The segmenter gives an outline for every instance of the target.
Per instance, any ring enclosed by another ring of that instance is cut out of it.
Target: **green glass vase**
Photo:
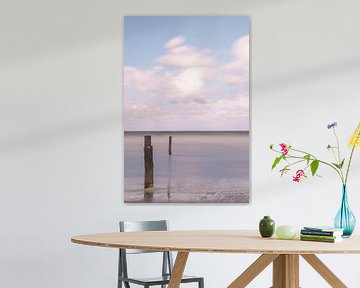
[[[272,237],[274,233],[275,229],[275,223],[271,218],[270,216],[264,216],[264,217],[259,223],[259,231],[261,236],[265,238],[268,237]]]

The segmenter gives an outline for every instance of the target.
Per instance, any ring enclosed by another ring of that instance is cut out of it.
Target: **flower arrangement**
[[[292,168],[297,166],[302,165],[301,169],[296,169],[296,172],[292,178],[293,182],[300,182],[308,177],[309,174],[318,176],[317,171],[320,165],[323,165],[329,167],[336,172],[340,179],[342,184],[342,198],[340,208],[334,220],[335,227],[343,229],[343,237],[350,237],[354,230],[356,223],[356,219],[349,206],[347,195],[347,182],[354,152],[356,147],[360,147],[360,122],[350,138],[349,145],[351,151],[348,160],[342,157],[339,145],[339,139],[336,132],[337,123],[335,122],[327,125],[328,130],[332,130],[336,141],[336,145],[328,145],[327,149],[333,153],[334,162],[329,162],[318,158],[312,154],[295,148],[289,144],[280,143],[278,149],[274,149],[274,145],[270,145],[270,149],[280,155],[274,159],[272,170],[280,163],[286,162],[280,172],[282,176],[288,173]]]
[[[336,145],[328,145],[327,149],[332,152],[334,158],[334,162],[323,161],[312,154],[295,148],[291,144],[279,143],[279,149],[274,148],[274,144],[270,145],[270,149],[280,155],[274,159],[272,170],[281,162],[285,162],[285,166],[280,170],[281,176],[286,174],[295,166],[303,165],[302,169],[297,169],[294,176],[292,177],[294,182],[300,182],[308,177],[308,174],[315,176],[320,165],[324,165],[334,170],[340,178],[343,185],[346,186],[348,180],[349,172],[355,148],[360,146],[360,122],[351,137],[348,146],[352,148],[348,160],[342,158],[339,143],[339,139],[336,132],[337,123],[335,122],[327,125],[327,128],[332,130],[336,141]],[[344,170],[346,165],[346,173]]]

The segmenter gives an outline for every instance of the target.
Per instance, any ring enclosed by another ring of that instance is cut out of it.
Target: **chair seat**
[[[129,279],[130,278],[122,277],[120,275],[119,280],[140,285],[148,284],[149,285],[156,285],[167,284],[170,280],[170,276],[159,277],[139,278],[133,277]],[[183,275],[181,282],[182,283],[192,282],[201,281],[199,280],[203,278],[202,277],[198,277],[192,276]]]
[[[133,288],[131,284],[139,285],[148,288],[151,286],[160,286],[163,288],[170,283],[170,275],[173,267],[173,263],[171,251],[149,251],[119,248],[118,282],[118,288],[122,288],[124,283],[125,288]],[[144,278],[138,277],[129,277],[127,270],[127,254],[141,254],[144,253],[162,253],[162,271],[160,275],[164,275],[159,277]],[[168,231],[168,220],[159,220],[157,221],[120,221],[120,232],[150,231]],[[197,283],[199,288],[204,288],[204,281],[203,277],[187,276],[183,276],[180,282],[183,283]]]

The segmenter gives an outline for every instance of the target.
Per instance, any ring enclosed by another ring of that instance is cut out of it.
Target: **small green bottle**
[[[259,231],[262,237],[270,237],[274,234],[275,228],[275,223],[271,218],[270,216],[264,216],[264,217],[259,223]]]

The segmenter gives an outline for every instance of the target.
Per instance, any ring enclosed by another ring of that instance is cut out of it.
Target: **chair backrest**
[[[128,277],[127,264],[127,259],[126,255],[129,254],[152,253],[157,253],[161,252],[163,254],[162,261],[162,276],[171,275],[172,271],[173,264],[173,260],[171,252],[167,251],[163,252],[159,251],[139,250],[131,249],[119,249],[119,268],[118,275],[121,276]],[[169,227],[167,220],[160,220],[156,221],[119,221],[120,228],[120,232],[126,232],[149,231],[167,231]],[[126,287],[130,287],[128,283]]]
[[[126,232],[147,231],[167,231],[168,229],[168,221],[166,220],[158,220],[154,221],[121,221],[119,222],[120,226],[120,231],[122,232]]]
[[[130,232],[151,231],[167,231],[169,226],[167,220],[158,220],[154,221],[121,221],[119,222],[120,228],[120,232]],[[155,253],[160,251],[141,250],[131,249],[130,249],[126,249],[126,254],[130,254],[151,253]]]

